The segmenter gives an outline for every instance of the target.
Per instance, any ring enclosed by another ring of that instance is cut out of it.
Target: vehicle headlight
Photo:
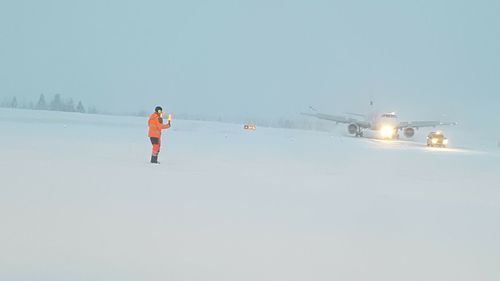
[[[437,144],[438,143],[438,139],[436,138],[432,138],[431,142],[432,140],[432,144]]]
[[[448,139],[444,139],[443,142],[444,145],[447,145],[448,143]]]

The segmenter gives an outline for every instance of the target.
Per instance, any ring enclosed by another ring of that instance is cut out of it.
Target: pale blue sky
[[[237,1],[233,0],[195,1],[4,1],[0,2],[0,97],[17,96],[21,98],[36,100],[40,93],[60,93],[113,112],[149,110],[159,103],[171,111],[234,116],[275,116],[295,114],[313,105],[327,112],[362,111],[367,107],[369,96],[373,96],[379,108],[404,112],[410,117],[435,118],[442,114],[461,119],[484,117],[500,121],[496,111],[500,106],[500,1],[285,1],[275,0]]]

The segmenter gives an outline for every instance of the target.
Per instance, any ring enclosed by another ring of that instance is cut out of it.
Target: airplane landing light
[[[380,131],[382,139],[383,138],[393,138],[394,134],[394,128],[388,126],[384,126]]]

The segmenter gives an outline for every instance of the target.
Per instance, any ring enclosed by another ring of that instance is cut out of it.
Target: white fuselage
[[[371,129],[374,130],[380,130],[386,128],[390,127],[388,128],[396,129],[399,125],[399,120],[396,114],[394,113],[383,113],[385,114],[375,115],[375,116],[372,120],[371,125]]]
[[[379,115],[375,115],[375,116],[371,122],[371,130],[378,131],[382,138],[396,138],[398,134],[399,121],[397,115],[394,113],[384,113]]]

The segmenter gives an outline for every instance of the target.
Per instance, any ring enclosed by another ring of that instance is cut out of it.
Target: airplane
[[[397,114],[394,112],[387,112],[380,114],[371,114],[369,115],[353,113],[345,113],[350,116],[343,116],[326,114],[318,112],[315,108],[309,107],[316,113],[303,113],[301,114],[338,123],[348,124],[347,129],[349,134],[353,135],[356,137],[363,137],[363,130],[371,130],[379,132],[381,137],[384,139],[399,139],[399,131],[402,131],[406,138],[411,138],[415,135],[415,131],[424,127],[431,127],[451,125],[457,125],[457,122],[425,121],[411,121],[407,122],[403,121],[399,121]]]

